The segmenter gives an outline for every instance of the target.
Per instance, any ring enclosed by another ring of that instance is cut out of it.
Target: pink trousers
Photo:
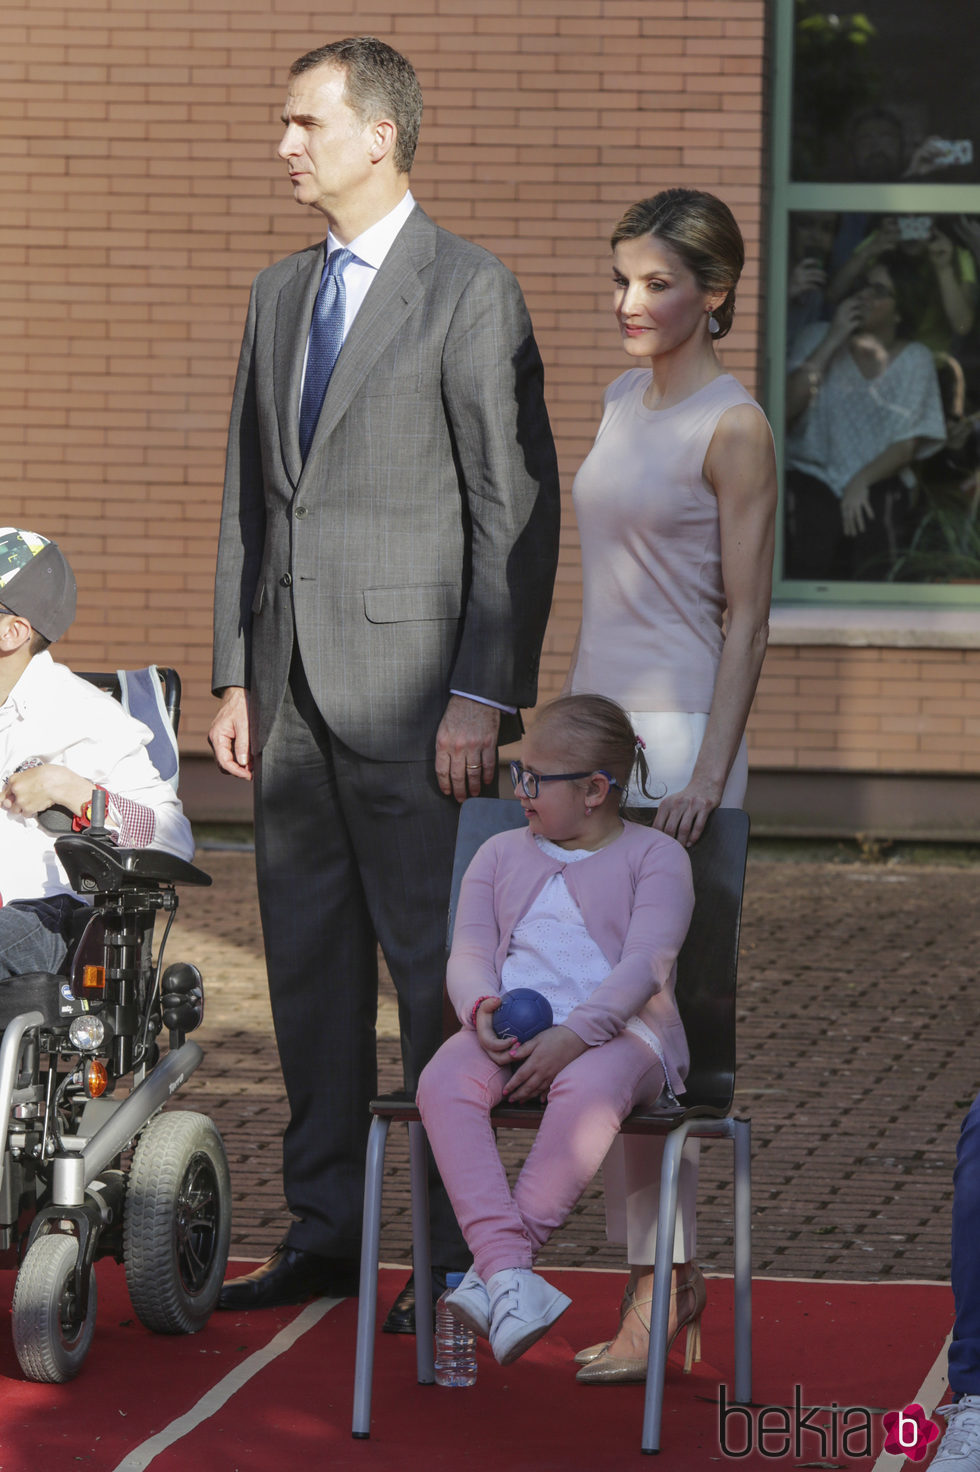
[[[473,1030],[464,1029],[446,1041],[422,1072],[417,1094],[418,1105],[434,1155],[477,1271],[485,1281],[498,1270],[529,1267],[552,1232],[563,1222],[599,1168],[624,1118],[634,1107],[653,1103],[662,1091],[665,1071],[651,1048],[628,1031],[578,1057],[558,1074],[550,1089],[544,1115],[512,1193],[489,1121],[490,1110],[501,1101],[511,1069],[497,1066],[482,1049]]]

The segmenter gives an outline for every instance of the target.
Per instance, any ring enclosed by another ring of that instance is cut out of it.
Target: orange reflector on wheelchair
[[[97,991],[105,991],[105,967],[101,965],[84,965],[82,969],[82,992]]]
[[[105,1092],[108,1085],[108,1072],[103,1062],[93,1059],[88,1062],[85,1068],[85,1084],[86,1092],[90,1098],[98,1098]]]

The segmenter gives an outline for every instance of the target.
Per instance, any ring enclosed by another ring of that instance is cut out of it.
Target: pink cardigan
[[[470,1026],[470,1014],[478,997],[500,993],[500,974],[515,927],[551,875],[563,871],[568,890],[581,911],[587,930],[613,968],[587,1001],[574,1009],[565,1023],[589,1046],[597,1046],[621,1033],[630,1017],[639,1016],[657,1035],[663,1044],[669,1082],[674,1092],[681,1092],[689,1063],[688,1047],[674,997],[676,957],[687,933],[694,901],[690,864],[685,847],[663,833],[627,822],[620,837],[588,858],[566,865],[542,852],[528,828],[496,835],[481,846],[466,872],[461,887],[447,976],[449,996],[464,1026]]]

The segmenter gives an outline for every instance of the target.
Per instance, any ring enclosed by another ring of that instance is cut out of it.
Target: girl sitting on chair
[[[690,865],[684,846],[665,834],[624,820],[621,813],[634,763],[645,792],[647,771],[640,743],[623,708],[602,696],[572,695],[547,705],[522,743],[522,759],[510,767],[529,827],[496,835],[481,847],[463,878],[448,969],[448,991],[463,1028],[444,1043],[422,1074],[417,1095],[421,1116],[474,1264],[448,1301],[453,1315],[487,1338],[500,1364],[515,1361],[564,1311],[571,1301],[531,1270],[536,1256],[595,1175],[626,1114],[683,1088],[689,1054],[674,997],[675,963],[691,918],[694,901]],[[496,1148],[488,1114],[499,1102],[522,1103],[541,1097],[547,1101],[541,1124],[512,1193]],[[518,988],[536,989],[551,1002],[554,1024],[522,1044],[496,1037],[491,1021],[504,993]],[[688,1319],[688,1358],[698,1350],[701,1302]]]

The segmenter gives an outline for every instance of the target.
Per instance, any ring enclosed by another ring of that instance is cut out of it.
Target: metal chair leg
[[[648,1360],[641,1445],[643,1453],[657,1453],[659,1449],[666,1361],[673,1250],[681,1153],[689,1130],[682,1125],[666,1137],[662,1165],[657,1237],[658,1255],[668,1271],[655,1271],[653,1297],[651,1305]]]
[[[751,1305],[752,1283],[751,1252],[751,1126],[749,1120],[733,1120],[734,1168],[734,1311],[735,1333],[735,1374],[734,1401],[750,1405],[752,1388],[752,1312]]]
[[[376,1115],[370,1126],[366,1158],[365,1193],[363,1222],[356,1346],[352,1436],[361,1440],[370,1436],[370,1426],[376,1317],[383,1175],[386,1142],[390,1122]]]
[[[428,1310],[431,1299],[431,1247],[429,1213],[427,1138],[421,1121],[408,1124],[409,1139],[415,1310],[417,1377],[419,1384],[434,1384],[434,1338]]]

